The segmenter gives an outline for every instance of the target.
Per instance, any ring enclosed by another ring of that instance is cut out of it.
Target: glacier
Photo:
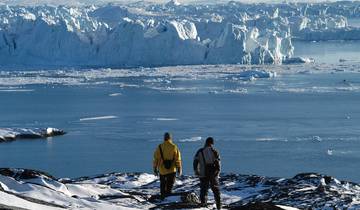
[[[360,39],[360,29],[349,26],[347,18],[357,17],[359,2],[350,2],[346,4],[334,3],[321,3],[245,4],[237,2],[210,5],[202,4],[182,4],[176,1],[172,1],[165,4],[159,4],[142,2],[123,4],[87,5],[78,6],[64,5],[53,6],[49,5],[28,6],[14,5],[0,5],[0,63],[2,68],[19,67],[44,67],[48,68],[65,67],[123,67],[184,65],[201,64],[272,64],[291,63],[305,60],[293,58],[294,48],[292,40],[318,41],[323,40],[349,40]]]

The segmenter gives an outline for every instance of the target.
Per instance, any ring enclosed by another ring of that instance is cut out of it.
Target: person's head
[[[205,142],[205,146],[210,146],[214,145],[214,139],[212,137],[208,137]]]
[[[172,138],[170,133],[168,132],[167,131],[164,135],[164,141],[172,140],[170,139]]]

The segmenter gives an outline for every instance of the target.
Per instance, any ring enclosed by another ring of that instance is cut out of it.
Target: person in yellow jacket
[[[176,171],[180,177],[182,173],[181,154],[177,146],[172,142],[171,133],[164,133],[164,142],[157,147],[154,153],[153,164],[153,171],[156,176],[160,174],[160,198],[163,200],[167,196],[171,194],[172,189],[175,182]]]

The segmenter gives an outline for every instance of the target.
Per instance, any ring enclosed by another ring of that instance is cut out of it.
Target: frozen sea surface
[[[182,151],[185,174],[191,174],[192,157],[207,136],[213,136],[222,157],[224,171],[280,177],[290,177],[301,172],[318,172],[334,176],[338,178],[359,182],[360,173],[358,167],[360,156],[360,71],[360,64],[356,62],[345,62],[334,64],[319,64],[272,66],[245,66],[235,65],[167,67],[159,68],[81,70],[25,71],[0,71],[0,128],[32,128],[53,127],[63,129],[68,132],[65,136],[36,140],[22,140],[0,144],[0,166],[5,167],[15,167],[39,169],[60,177],[73,177],[115,171],[132,172],[136,171],[151,172],[152,155],[164,132],[169,131],[174,134],[174,139]]]

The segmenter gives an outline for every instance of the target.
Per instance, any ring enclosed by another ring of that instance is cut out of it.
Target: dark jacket
[[[194,157],[193,166],[194,171],[200,176],[198,177],[206,177],[206,164],[213,164],[215,167],[216,171],[215,175],[218,176],[221,170],[221,165],[219,152],[216,149],[211,146],[206,146],[206,147],[199,149]]]

